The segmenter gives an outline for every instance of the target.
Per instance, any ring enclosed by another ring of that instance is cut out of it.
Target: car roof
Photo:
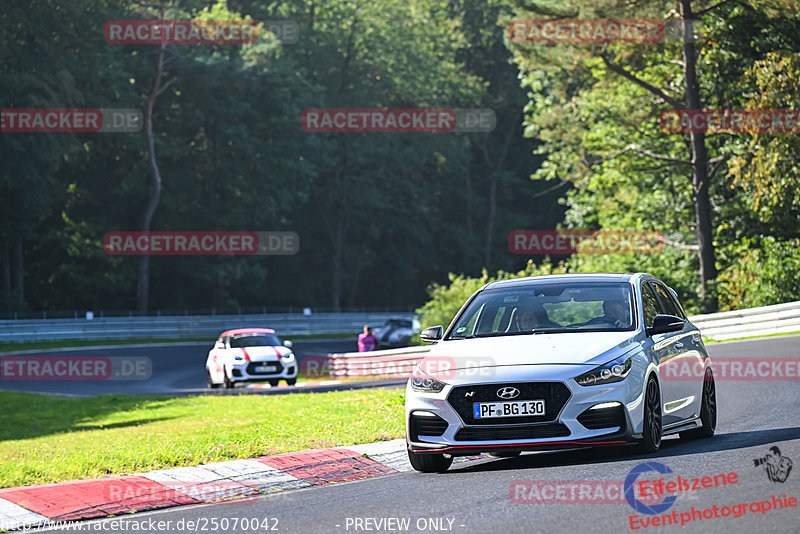
[[[235,329],[226,331],[221,334],[220,333],[220,337],[235,335],[252,334],[273,334],[276,332],[272,329],[258,328],[244,328],[242,329]]]
[[[632,281],[635,277],[643,275],[643,273],[581,273],[579,274],[563,274],[536,276],[496,281],[488,283],[483,289],[495,289],[503,287],[510,287],[557,282],[561,283],[566,282],[576,282],[580,283],[589,282],[611,282],[628,283]]]

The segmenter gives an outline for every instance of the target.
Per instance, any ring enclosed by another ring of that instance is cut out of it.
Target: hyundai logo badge
[[[505,387],[497,390],[497,396],[502,399],[513,399],[519,396],[520,392],[517,388],[511,387]]]

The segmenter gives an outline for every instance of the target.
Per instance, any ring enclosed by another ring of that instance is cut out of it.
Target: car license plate
[[[478,403],[473,403],[473,414],[475,419],[530,416],[537,416],[545,414],[545,404],[544,400],[528,400],[526,401],[492,402]]]
[[[258,366],[254,367],[254,371],[258,373],[273,372],[277,370],[277,366],[265,365],[261,365],[263,366]]]

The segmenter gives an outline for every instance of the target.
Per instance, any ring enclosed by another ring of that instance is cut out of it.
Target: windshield
[[[487,290],[480,293],[460,316],[448,339],[452,339],[545,333],[614,331],[632,330],[634,311],[631,288],[627,283],[571,283],[534,284]]]
[[[230,344],[231,348],[251,347],[258,346],[277,346],[281,344],[276,335],[272,334],[247,334],[231,337]]]

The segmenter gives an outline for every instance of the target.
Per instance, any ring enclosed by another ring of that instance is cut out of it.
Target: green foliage
[[[290,257],[152,257],[151,302],[154,309],[314,306],[405,308],[422,303],[430,281],[456,286],[448,304],[428,311],[431,322],[445,324],[488,272],[512,273],[523,267],[528,258],[508,253],[506,238],[511,230],[556,228],[659,231],[672,242],[658,255],[574,255],[564,265],[570,271],[647,271],[674,286],[691,311],[699,304],[695,227],[690,175],[686,136],[662,133],[657,120],[666,103],[605,67],[600,52],[679,100],[683,77],[680,44],[512,44],[507,41],[506,23],[513,18],[662,18],[677,6],[674,0],[627,3],[619,1],[381,0],[370,3],[341,0],[272,2],[264,0],[167,0],[148,3],[106,0],[90,3],[34,0],[0,10],[0,55],[2,107],[143,107],[154,80],[156,46],[106,44],[101,34],[107,20],[156,18],[162,4],[169,19],[294,20],[301,28],[298,42],[284,46],[268,35],[253,44],[169,45],[167,78],[178,78],[157,100],[154,116],[156,155],[165,182],[152,230],[292,230],[301,235],[300,253]],[[143,134],[3,134],[0,142],[0,259],[7,275],[0,289],[0,311],[134,308],[137,258],[105,255],[101,243],[105,232],[136,229],[148,192],[146,151]],[[800,145],[796,134],[720,134],[707,137],[710,158],[718,158],[710,192],[719,271],[740,280],[736,266],[757,257],[762,261],[781,253],[766,237],[785,244],[800,237]],[[698,63],[701,91],[707,108],[800,108],[800,20],[794,0],[724,2],[702,18]],[[498,117],[495,132],[462,134],[304,133],[298,121],[303,109],[314,107],[419,107],[492,108]],[[719,303],[744,302],[738,283],[724,277]],[[800,293],[766,291],[764,298],[800,299]],[[661,154],[669,159],[653,160],[640,151]],[[447,281],[450,271],[465,274]]]
[[[776,133],[752,134],[737,155],[731,160],[730,171],[736,185],[740,185],[750,201],[753,210],[761,221],[772,223],[780,233],[797,233],[800,219],[800,137],[796,134]],[[747,105],[747,109],[800,109],[800,53],[791,54],[771,52],[765,58],[754,63],[747,73],[755,82],[755,88]]]
[[[526,134],[542,141],[537,151],[548,158],[532,178],[545,181],[567,180],[573,187],[561,201],[568,207],[563,226],[571,229],[640,230],[658,231],[667,237],[669,243],[659,255],[573,255],[567,262],[569,269],[621,272],[644,271],[660,277],[677,290],[689,311],[699,310],[699,262],[696,255],[695,218],[687,135],[662,133],[658,115],[672,105],[608,68],[601,55],[679,102],[684,102],[681,43],[669,41],[655,44],[509,44],[532,99],[526,109]],[[759,256],[781,254],[778,248],[750,251],[740,246],[743,241],[754,247],[767,246],[758,236],[773,236],[778,242],[798,237],[800,226],[800,151],[797,134],[744,134],[710,134],[706,139],[712,171],[711,202],[718,270],[730,273],[729,267]],[[725,2],[702,17],[698,29],[698,73],[703,106],[712,109],[798,109],[799,77],[796,51],[800,45],[800,18],[789,2]],[[594,1],[567,0],[556,3],[533,2],[515,3],[515,18],[663,18],[677,3],[670,1],[627,4],[613,0]],[[734,284],[724,283],[715,290],[736,292],[718,295],[721,306],[742,300]],[[785,291],[780,299],[800,300],[800,292]],[[778,300],[777,293],[766,290],[764,294]],[[697,10],[702,2],[691,2]]]
[[[424,288],[433,280],[445,280],[449,270],[514,269],[521,260],[506,250],[507,233],[520,227],[554,227],[563,211],[550,196],[531,197],[543,188],[527,179],[536,164],[532,141],[521,137],[520,111],[526,101],[496,20],[508,8],[500,1],[381,0],[371,3],[337,0],[314,4],[296,0],[278,4],[259,0],[167,0],[148,3],[104,0],[89,7],[43,0],[0,11],[0,20],[8,38],[0,41],[2,107],[143,107],[154,83],[156,47],[151,45],[111,45],[103,42],[103,24],[109,20],[158,18],[162,4],[165,18],[204,20],[292,20],[300,26],[299,41],[284,46],[268,36],[250,44],[168,45],[165,80],[175,80],[157,100],[154,112],[155,151],[163,182],[162,198],[153,218],[152,230],[293,230],[301,236],[300,253],[291,257],[151,257],[151,308],[161,310],[294,306],[407,308],[424,300]],[[0,151],[6,164],[0,170],[0,252],[13,251],[19,237],[23,240],[25,299],[36,310],[126,310],[135,306],[137,258],[105,255],[101,243],[105,232],[137,229],[147,196],[147,156],[143,133],[125,134],[3,134]],[[412,134],[308,133],[299,128],[301,110],[314,107],[402,107],[493,108],[499,116],[496,133]],[[26,304],[12,298],[17,292],[0,286],[2,312],[21,311]],[[486,198],[495,181],[498,208],[491,228]],[[504,149],[507,138],[511,140],[503,166],[496,170],[491,164]],[[37,32],[28,31],[34,12]]]
[[[490,277],[484,268],[481,277],[471,277],[463,275],[449,274],[450,285],[434,284],[429,285],[428,292],[430,300],[415,312],[419,315],[422,328],[439,325],[447,327],[460,309],[473,293],[489,282],[506,279],[554,274],[563,274],[567,272],[565,265],[561,263],[555,265],[546,258],[540,265],[529,261],[525,269],[515,273],[500,271],[494,276]]]
[[[728,258],[729,266],[719,274],[719,282],[721,298],[721,310],[734,310],[793,301],[797,300],[800,293],[800,279],[797,275],[800,270],[800,239],[780,241],[770,236],[760,238],[745,238],[727,247],[721,252]]]
[[[460,308],[475,291],[490,281],[488,274],[485,269],[479,279],[461,275],[449,274],[450,284],[446,285],[433,283],[428,289],[430,300],[420,308],[416,310],[423,328],[439,325],[447,327],[453,319]]]

